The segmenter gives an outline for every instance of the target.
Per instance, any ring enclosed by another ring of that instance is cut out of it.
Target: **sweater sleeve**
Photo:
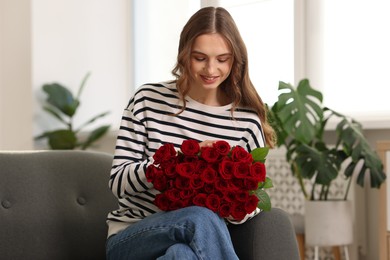
[[[120,127],[117,138],[116,143],[114,158],[110,175],[109,184],[110,189],[117,198],[121,198],[148,190],[152,187],[151,183],[147,182],[145,172],[148,165],[152,163],[153,159],[154,158],[146,156],[147,138],[147,132],[141,120],[134,115],[134,98],[124,111],[121,121]]]

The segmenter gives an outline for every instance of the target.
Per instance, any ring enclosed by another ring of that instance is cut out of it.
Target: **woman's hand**
[[[212,147],[213,145],[216,141],[217,140],[204,140],[206,141],[201,141],[203,142],[199,143],[200,148],[205,147]]]

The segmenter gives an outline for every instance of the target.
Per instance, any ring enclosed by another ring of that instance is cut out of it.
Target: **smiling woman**
[[[219,34],[214,33],[210,34],[205,34],[196,38],[192,46],[193,50],[191,54],[191,73],[194,80],[194,85],[188,93],[191,98],[202,103],[213,106],[222,106],[230,103],[228,97],[224,94],[226,93],[217,87],[224,82],[230,73],[232,65],[231,49],[225,39]]]

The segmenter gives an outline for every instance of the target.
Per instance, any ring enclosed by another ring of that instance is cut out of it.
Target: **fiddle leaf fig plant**
[[[104,112],[95,116],[77,128],[74,127],[73,121],[76,113],[80,105],[80,97],[90,75],[88,72],[83,79],[76,96],[73,96],[72,92],[62,85],[58,83],[46,84],[42,86],[43,91],[47,94],[47,102],[42,109],[48,113],[64,125],[64,128],[54,130],[45,132],[35,138],[37,140],[47,138],[49,147],[52,149],[76,149],[78,148],[83,150],[88,148],[101,138],[108,132],[110,125],[103,125],[96,128],[90,132],[86,138],[82,139],[80,136],[81,131],[87,126],[99,119],[107,115],[110,112]]]
[[[308,79],[302,79],[296,88],[284,82],[279,82],[279,94],[278,99],[268,111],[269,120],[277,135],[277,147],[286,147],[286,157],[306,199],[313,200],[328,200],[329,189],[336,178],[341,172],[348,183],[343,199],[346,201],[354,172],[358,172],[357,184],[363,187],[366,173],[370,175],[370,184],[372,188],[379,188],[386,178],[381,160],[374,150],[373,151],[363,133],[361,124],[352,118],[348,117],[322,105],[323,99],[322,93],[312,88]],[[336,128],[336,143],[331,145],[324,140],[325,127],[331,118],[338,122]],[[312,183],[310,195],[306,190],[303,180],[308,180]],[[315,193],[318,187],[319,192]]]

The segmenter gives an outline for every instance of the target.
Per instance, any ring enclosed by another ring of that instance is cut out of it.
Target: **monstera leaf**
[[[374,188],[379,188],[381,184],[386,180],[386,176],[383,170],[383,166],[381,161],[377,154],[371,148],[363,134],[361,126],[358,122],[344,119],[338,124],[336,129],[340,137],[339,141],[348,155],[350,156],[351,160],[346,169],[345,173],[346,177],[351,177],[356,170],[360,170],[357,179],[357,183],[363,187],[364,185],[365,173],[370,172],[370,185]]]
[[[279,90],[281,93],[278,98],[278,100],[273,107],[273,111],[280,122],[283,130],[290,136],[303,143],[308,143],[314,139],[321,126],[321,122],[323,118],[323,110],[321,106],[322,98],[322,94],[311,87],[308,80],[302,80],[296,89],[291,85],[283,82],[279,82]]]
[[[323,144],[317,144],[324,147],[320,149],[316,149],[307,145],[302,145],[298,147],[296,160],[297,164],[301,171],[302,177],[309,179],[315,177],[315,182],[319,184],[325,185],[329,185],[338,175],[340,168],[342,162],[344,158],[341,159],[335,149],[328,150]]]

